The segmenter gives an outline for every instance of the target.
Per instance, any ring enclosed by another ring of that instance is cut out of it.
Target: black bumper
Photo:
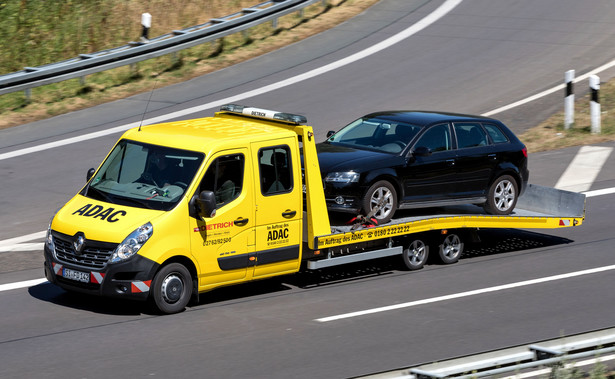
[[[138,255],[134,256],[125,262],[109,264],[102,270],[73,265],[69,263],[58,261],[45,245],[44,251],[45,259],[45,275],[48,280],[66,290],[108,297],[114,297],[137,300],[144,300],[148,298],[152,280],[160,265],[153,261]],[[89,275],[89,282],[83,282],[65,277],[66,269]]]

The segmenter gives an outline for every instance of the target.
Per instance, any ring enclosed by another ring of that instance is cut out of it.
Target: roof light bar
[[[302,124],[308,122],[305,116],[287,113],[280,112],[258,108],[250,107],[242,105],[234,104],[228,104],[221,106],[220,111],[224,111],[232,113],[247,115],[249,116],[282,121],[298,124]]]

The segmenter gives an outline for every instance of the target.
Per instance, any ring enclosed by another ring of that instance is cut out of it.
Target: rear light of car
[[[524,146],[522,150],[523,155],[527,158],[528,156],[527,152],[527,148]]]

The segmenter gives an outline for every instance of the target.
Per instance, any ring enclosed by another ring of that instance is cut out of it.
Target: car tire
[[[456,234],[447,234],[442,242],[439,247],[439,259],[442,264],[449,264],[456,263],[459,259],[462,254],[464,249],[464,245],[460,237]]]
[[[503,175],[495,180],[490,187],[487,196],[487,200],[484,206],[485,211],[490,214],[497,215],[507,215],[511,213],[516,205],[518,197],[518,186],[516,181],[511,175]]]
[[[384,179],[373,184],[366,192],[362,202],[362,208],[365,215],[376,219],[379,225],[389,222],[397,209],[397,194],[393,185]],[[382,208],[375,212],[372,212],[378,203],[382,202]]]
[[[424,241],[419,239],[416,239],[411,241],[408,246],[403,249],[402,257],[404,265],[407,270],[418,270],[422,268],[426,262],[429,256],[429,247]]]
[[[164,314],[173,314],[183,311],[190,300],[192,293],[192,278],[189,271],[184,265],[177,263],[170,263],[160,269],[153,279],[152,290],[152,299],[155,306],[158,310]]]

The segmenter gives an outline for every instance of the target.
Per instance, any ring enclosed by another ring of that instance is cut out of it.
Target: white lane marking
[[[18,282],[5,284],[0,285],[0,292],[17,289],[30,287],[38,285],[47,282],[47,279],[42,278],[40,279],[36,279]]]
[[[19,251],[27,251],[42,250],[43,246],[43,243],[28,243],[31,241],[37,239],[44,238],[46,235],[46,231],[42,231],[18,237],[8,239],[0,241],[0,253],[4,252]]]
[[[615,270],[615,265],[601,267],[563,274],[529,280],[491,287],[469,291],[415,301],[364,310],[320,318],[313,320],[322,323],[357,317],[372,314],[385,312],[444,301],[494,292],[549,282],[598,273],[613,270]]]
[[[566,85],[565,84],[561,84],[552,88],[513,103],[500,107],[488,112],[482,114],[483,116],[488,117],[514,108],[525,104],[564,89]],[[591,75],[595,75],[599,73],[615,66],[615,59],[591,71],[576,78],[573,82],[576,83],[588,79]]]
[[[556,184],[555,188],[578,192],[588,191],[612,152],[613,148],[596,146],[582,146]]]
[[[332,63],[282,81],[240,94],[165,115],[144,120],[142,125],[159,123],[172,119],[218,107],[222,105],[236,102],[292,85],[342,67],[388,48],[417,33],[435,22],[450,12],[464,0],[447,0],[441,6],[419,21],[408,28],[366,49]],[[79,136],[0,154],[0,160],[7,159],[95,138],[124,131],[130,128],[138,126],[139,122],[135,122],[105,130]]]
[[[45,243],[19,243],[21,244],[6,245],[0,246],[0,253],[10,252],[31,251],[35,251],[39,250],[42,251],[44,244]]]
[[[596,190],[584,192],[584,193],[586,196],[587,197],[592,197],[606,195],[615,193],[615,188],[605,188],[607,189]]]

